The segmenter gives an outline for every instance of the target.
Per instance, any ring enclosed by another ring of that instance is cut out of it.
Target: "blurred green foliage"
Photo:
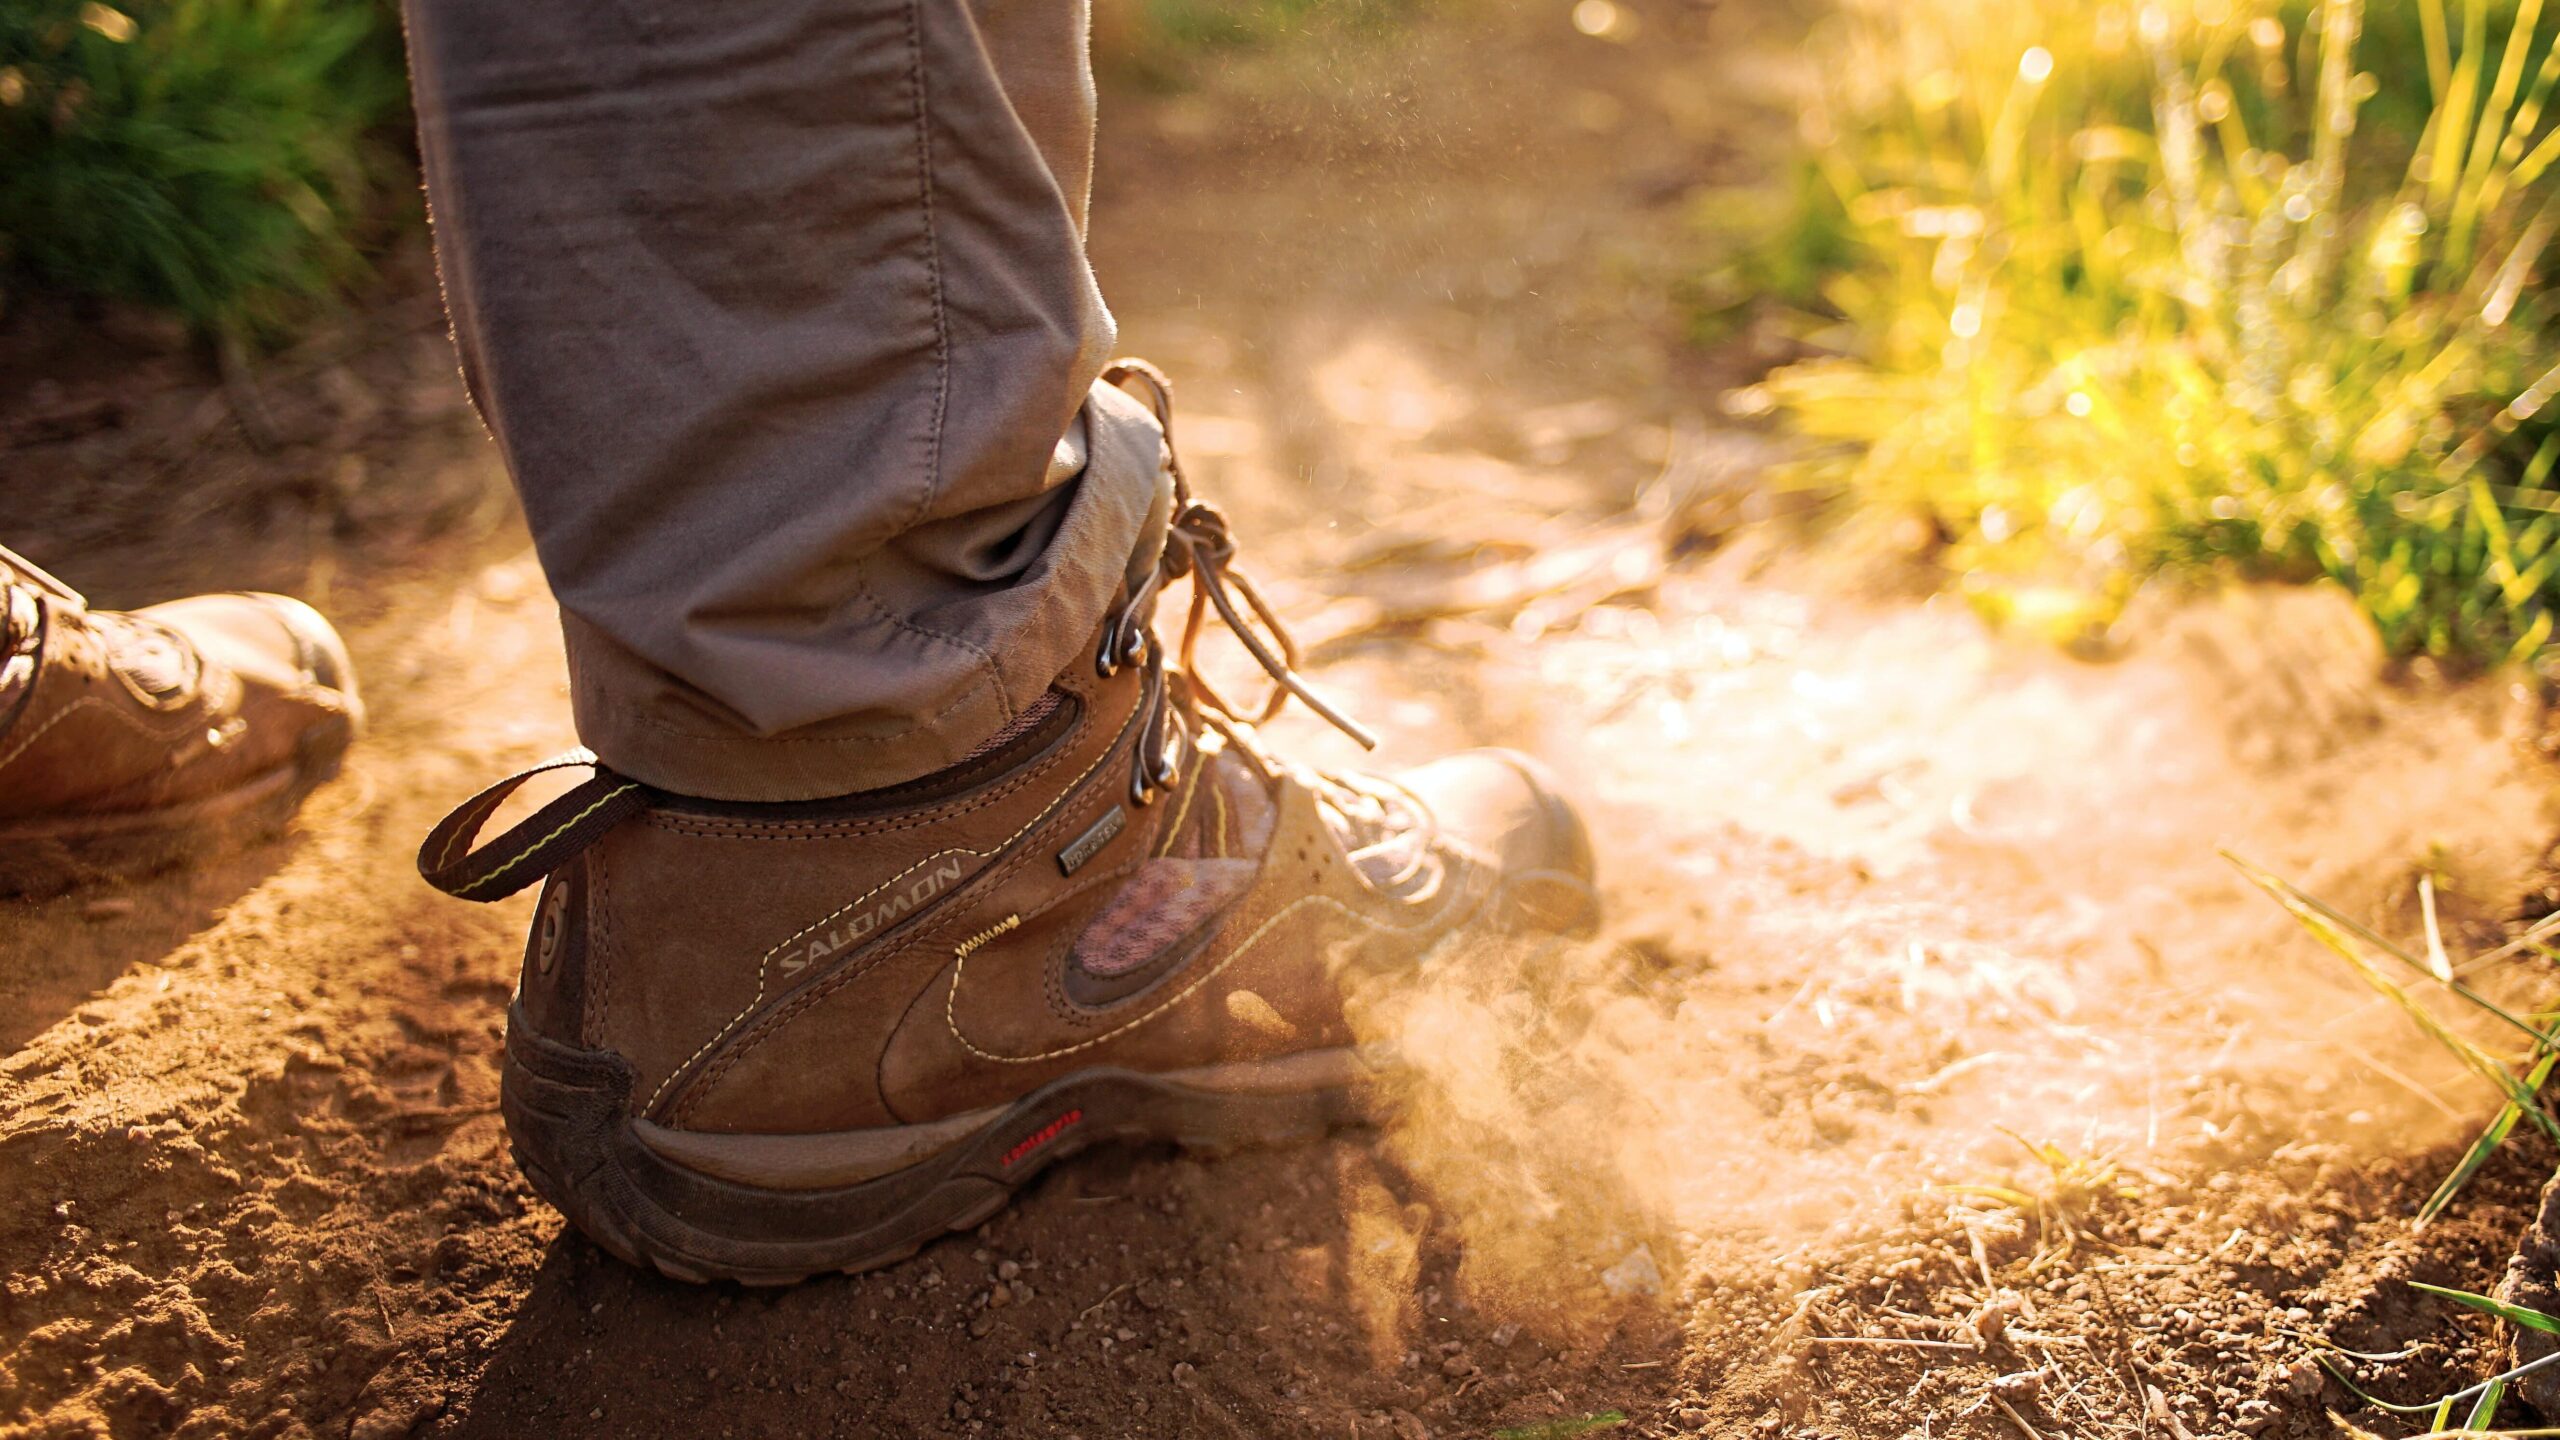
[[[278,335],[361,266],[360,237],[388,198],[405,203],[410,190],[398,140],[406,103],[396,17],[376,0],[121,0],[10,0],[0,7],[0,274],[11,287],[31,285],[174,310],[204,332],[235,339]]]
[[[2555,224],[2551,103],[2560,68],[2536,0],[2258,3],[2241,0],[1941,0],[1846,0],[1815,37],[1823,93],[1805,114],[1805,200],[1781,210],[1756,251],[1812,249],[1824,262],[1780,296],[1815,301],[1834,322],[1825,338],[1842,354],[1781,369],[1751,395],[1826,447],[1811,467],[1886,512],[1923,514],[1945,539],[1944,557],[1985,610],[2073,637],[2101,630],[2146,579],[2168,572],[2334,578],[2355,594],[2392,650],[2490,662],[2545,651],[2560,601],[2560,453],[2540,415],[2560,377],[2543,269]]]

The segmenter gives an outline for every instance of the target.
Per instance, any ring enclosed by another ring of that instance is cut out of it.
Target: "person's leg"
[[[1387,779],[1327,776],[1274,758],[1188,664],[1199,626],[1214,612],[1286,691],[1314,704],[1276,619],[1235,572],[1227,522],[1172,478],[1169,389],[1143,365],[1101,371],[1148,400],[1089,384],[1110,336],[1078,239],[1091,123],[1081,14],[1060,0],[790,0],[635,17],[631,0],[542,20],[498,0],[410,0],[447,282],[480,401],[507,447],[568,620],[580,727],[602,755],[594,774],[484,845],[479,832],[538,767],[466,800],[421,845],[421,873],[449,894],[485,902],[543,884],[509,1028],[500,1106],[529,1180],[603,1246],[674,1276],[768,1281],[884,1263],[981,1220],[1048,1162],[1106,1136],[1229,1142],[1311,1134],[1362,1113],[1378,1078],[1351,1025],[1348,974],[1398,974],[1497,934],[1587,929],[1597,918],[1587,834],[1551,782],[1521,756],[1473,751]],[[1190,623],[1172,648],[1153,629],[1163,586],[1190,586]]]
[[[1115,333],[1082,250],[1094,117],[1082,0],[763,0],[747,7],[612,0],[566,7],[501,0],[408,0],[408,27],[433,226],[455,335],[474,398],[505,453],[564,621],[580,736],[617,771],[683,795],[760,802],[826,797],[898,783],[952,765],[1031,707],[1090,637],[1130,564],[1160,486],[1160,440],[1145,408],[1096,381]]]

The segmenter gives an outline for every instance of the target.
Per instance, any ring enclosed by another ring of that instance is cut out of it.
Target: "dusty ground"
[[[1690,254],[1682,197],[1747,173],[1781,36],[1662,0],[1623,9],[1612,39],[1577,34],[1560,3],[1461,6],[1412,29],[1316,38],[1206,67],[1189,90],[1111,97],[1094,243],[1130,348],[1176,372],[1187,455],[1393,758],[1463,739],[1525,744],[1570,770],[1597,808],[1616,918],[1602,943],[1572,953],[1488,957],[1370,1014],[1418,1063],[1404,1119],[1380,1133],[1209,1163],[1165,1151],[1095,1155],[1049,1177],[1009,1213],[894,1270],[771,1293],[685,1287],[628,1271],[562,1231],[506,1160],[492,1064],[524,914],[444,902],[410,873],[413,841],[453,798],[568,738],[553,619],[488,448],[459,398],[415,260],[366,315],[261,372],[258,400],[225,393],[129,323],[104,338],[23,314],[0,338],[7,536],[113,605],[213,584],[302,590],[348,622],[375,706],[372,736],[287,841],[147,886],[0,911],[1,1435],[21,1436],[1554,1435],[1614,1414],[1636,1435],[2315,1435],[2339,1413],[2402,1434],[2305,1363],[2306,1337],[2401,1358],[2359,1366],[2370,1389],[2416,1399],[2487,1372],[2489,1333],[2399,1282],[2489,1283],[2550,1156],[2523,1145],[2423,1235],[2406,1224],[2482,1105],[2214,856],[2222,844],[2404,934],[2419,874],[2434,876],[2458,947],[2490,940],[2549,879],[2542,844],[2560,826],[2533,705],[2499,685],[2392,684],[2332,597],[2255,592],[2144,608],[2105,665],[1990,636],[1894,558],[1810,543],[1755,480],[1767,446],[1718,418],[1716,391],[1756,363],[1750,343],[1688,350],[1667,295]]]

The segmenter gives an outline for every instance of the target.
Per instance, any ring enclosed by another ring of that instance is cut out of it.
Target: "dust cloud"
[[[1605,642],[1562,636],[1515,657],[1548,695],[1583,695],[1595,709],[1517,736],[1578,771],[1597,804],[1612,925],[1600,941],[1486,944],[1355,985],[1354,1027],[1400,1065],[1383,1152],[1465,1245],[1459,1273],[1471,1303],[1495,1312],[1597,1315],[1727,1273],[1765,1274],[1901,1220],[1965,1207],[1978,1222],[2016,1227],[2135,1178],[2181,1186],[2282,1150],[2398,1154],[2478,1125],[2495,1101],[2215,854],[2228,845],[2390,930],[2410,934],[2418,875],[2440,891],[2453,937],[2487,934],[2551,829],[2540,787],[2512,782],[2526,707],[2508,698],[2387,685],[2336,595],[2245,591],[2144,615],[2125,659],[2095,667],[1988,636],[1964,614],[1911,610],[1814,622],[1811,611],[1728,609],[1709,580],[1656,604],[1658,666],[1630,681]]]

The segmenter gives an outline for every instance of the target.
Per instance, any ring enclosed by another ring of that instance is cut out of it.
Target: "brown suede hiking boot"
[[[89,610],[79,595],[14,553],[0,548],[0,895],[47,895],[91,879],[144,874],[278,831],[308,791],[335,774],[363,715],[345,646],[330,625],[306,604],[274,594],[221,594],[186,598],[127,613]]]
[[[1597,919],[1583,826],[1531,761],[1500,751],[1467,752],[1389,779],[1321,774],[1271,758],[1245,723],[1186,671],[1205,610],[1216,609],[1284,688],[1331,714],[1293,674],[1287,643],[1249,587],[1231,573],[1224,520],[1180,489],[1169,545],[1096,635],[1093,662],[1057,679],[1045,702],[963,764],[911,785],[829,801],[752,805],[683,799],[602,770],[479,852],[471,841],[522,775],[471,800],[427,838],[420,867],[436,885],[468,898],[493,899],[547,875],[508,1032],[502,1110],[528,1178],[582,1230],[615,1255],[680,1278],[774,1283],[894,1262],[945,1232],[976,1226],[1045,1166],[1104,1138],[1168,1139],[1204,1147],[1309,1136],[1366,1117],[1372,1068],[1345,1018],[1343,983],[1355,974],[1392,976],[1505,930],[1587,931]],[[1158,587],[1187,574],[1196,587],[1181,669],[1170,670],[1149,622]],[[1239,594],[1279,643],[1278,653],[1244,621]],[[539,769],[594,762],[581,751]]]

